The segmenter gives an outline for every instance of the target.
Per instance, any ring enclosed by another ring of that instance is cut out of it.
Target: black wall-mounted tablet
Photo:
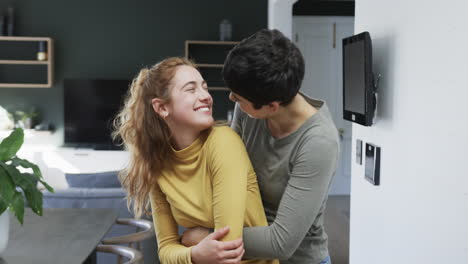
[[[343,119],[358,123],[365,126],[372,126],[376,102],[372,66],[372,47],[370,35],[367,31],[359,34],[352,36],[343,39]]]

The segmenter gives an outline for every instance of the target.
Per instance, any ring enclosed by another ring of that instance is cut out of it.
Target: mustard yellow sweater
[[[198,226],[209,228],[219,229],[226,226],[230,226],[230,231],[223,241],[229,241],[242,237],[242,230],[244,226],[267,226],[267,222],[262,204],[258,186],[256,176],[242,141],[236,133],[228,127],[215,127],[209,131],[204,133],[193,143],[188,147],[179,151],[175,151],[176,160],[171,169],[163,170],[157,180],[158,185],[151,191],[150,198],[158,245],[159,257],[163,264],[178,264],[191,263],[190,248],[182,245],[178,233],[178,224],[188,228]],[[271,264],[280,262],[276,260],[249,260],[241,263],[266,263]]]

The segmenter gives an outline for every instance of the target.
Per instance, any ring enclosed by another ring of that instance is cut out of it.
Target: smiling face
[[[212,115],[212,98],[208,91],[207,83],[196,69],[190,66],[182,65],[184,66],[178,66],[175,74],[170,83],[170,93],[171,101],[166,105],[168,117],[167,120],[174,134],[180,129],[188,129],[197,131],[201,131],[213,126],[214,122]]]

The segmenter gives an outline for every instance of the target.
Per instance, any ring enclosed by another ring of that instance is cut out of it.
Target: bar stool
[[[142,264],[143,262],[143,256],[141,252],[132,248],[122,246],[114,245],[98,245],[97,244],[96,249],[97,252],[110,253],[118,255],[120,261],[123,257],[128,259],[129,260],[123,264]]]
[[[106,238],[101,241],[103,245],[113,245],[128,244],[130,248],[135,249],[141,252],[141,246],[140,242],[151,237],[155,236],[155,233],[153,223],[150,221],[142,219],[120,218],[116,220],[116,224],[123,225],[133,226],[137,228],[136,232],[129,234],[121,236]],[[122,258],[119,254],[118,259],[118,263],[121,264]],[[133,248],[135,244],[136,248]]]

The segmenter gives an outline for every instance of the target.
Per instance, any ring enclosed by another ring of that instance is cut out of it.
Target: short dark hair
[[[271,30],[263,29],[243,40],[230,51],[225,61],[223,69],[223,77],[226,84],[233,92],[245,98],[253,103],[254,108],[258,109],[274,101],[278,101],[283,105],[289,104],[298,93],[304,76],[304,60],[300,51],[294,43],[277,30]]]

